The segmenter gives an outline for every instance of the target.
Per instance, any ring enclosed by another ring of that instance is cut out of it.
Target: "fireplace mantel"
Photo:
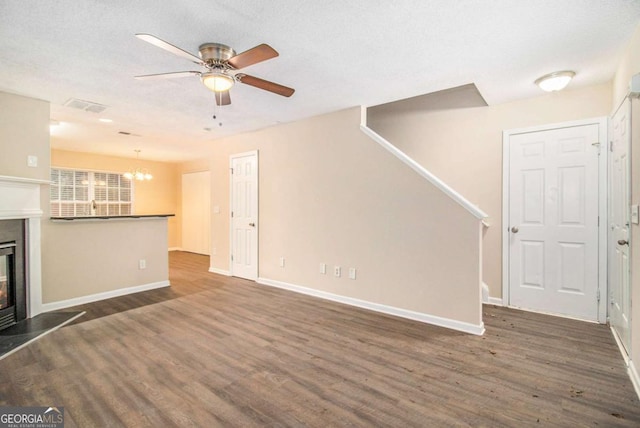
[[[27,317],[33,317],[42,311],[42,288],[41,265],[41,218],[43,214],[40,202],[40,190],[42,185],[51,183],[49,181],[28,178],[4,176],[0,176],[0,220],[17,219],[25,219],[27,226],[27,266],[26,279],[28,300],[27,305]]]

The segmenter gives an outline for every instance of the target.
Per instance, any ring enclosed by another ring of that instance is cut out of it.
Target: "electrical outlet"
[[[341,275],[341,267],[339,266],[334,266],[334,276],[336,277],[340,277]]]
[[[319,272],[324,275],[325,273],[326,275],[326,263],[320,263],[320,267]]]
[[[285,259],[284,257],[280,257],[279,263],[281,268],[284,268],[285,266]]]
[[[349,279],[354,280],[356,279],[356,268],[349,268]]]
[[[29,155],[28,157],[27,155],[27,166],[30,167],[37,167],[38,165],[38,157],[33,155]]]
[[[140,259],[139,262],[139,268],[140,270],[145,269],[146,269],[146,260],[144,259]]]

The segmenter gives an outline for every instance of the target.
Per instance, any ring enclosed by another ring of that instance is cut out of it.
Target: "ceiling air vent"
[[[128,136],[140,137],[141,135],[125,131],[119,131],[118,134]]]
[[[104,111],[107,107],[107,106],[92,102],[73,98],[68,99],[63,105],[67,107],[78,109],[94,113],[100,113]]]

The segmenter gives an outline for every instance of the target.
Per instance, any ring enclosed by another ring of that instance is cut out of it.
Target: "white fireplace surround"
[[[19,219],[26,220],[26,270],[25,274],[27,293],[27,317],[31,318],[42,312],[42,286],[41,263],[41,219],[43,212],[41,208],[40,193],[41,186],[50,181],[6,176],[0,176],[0,220]]]

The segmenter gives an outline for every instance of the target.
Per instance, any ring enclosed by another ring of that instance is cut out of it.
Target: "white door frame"
[[[257,273],[256,277],[259,277],[259,198],[259,161],[258,150],[251,151],[233,154],[229,156],[229,238],[229,275],[233,277],[233,264],[232,255],[234,254],[233,233],[233,221],[231,218],[231,211],[233,207],[233,179],[231,175],[231,170],[233,167],[233,160],[237,158],[255,155],[256,159],[256,172],[258,185],[257,190],[256,219],[256,265]]]
[[[598,322],[603,323],[607,322],[607,300],[608,292],[607,288],[608,244],[607,226],[608,222],[608,161],[609,157],[608,142],[608,118],[603,116],[595,118],[508,130],[503,131],[503,168],[502,175],[503,179],[502,194],[502,297],[503,305],[510,306],[509,283],[509,235],[507,231],[509,226],[509,181],[510,137],[519,134],[551,130],[556,129],[597,124],[599,131],[600,154],[598,162],[599,170],[599,195],[598,258],[598,293],[599,298],[598,307]]]

